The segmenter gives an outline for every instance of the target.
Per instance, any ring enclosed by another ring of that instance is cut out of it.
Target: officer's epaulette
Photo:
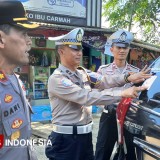
[[[108,67],[112,64],[110,62],[109,64],[103,65],[100,66],[101,69],[107,67]]]
[[[86,76],[90,76],[88,74],[92,72],[92,71],[81,66],[78,66],[77,69],[83,71],[88,75]]]
[[[82,70],[86,73],[88,81],[91,83],[91,87],[95,87],[93,86],[99,83],[101,79],[101,75],[97,74],[99,73],[93,72],[90,70],[88,70],[80,66],[76,69]]]
[[[0,82],[6,82],[8,80],[4,72],[2,71],[0,71]]]
[[[86,69],[84,67],[80,66],[77,67],[78,70],[82,70],[86,72]]]
[[[51,74],[57,75],[62,74],[62,71],[59,69],[55,69],[53,73]]]
[[[88,77],[88,69],[85,68],[81,66],[79,66],[78,65],[77,70],[82,71],[86,74],[87,74],[87,79]]]

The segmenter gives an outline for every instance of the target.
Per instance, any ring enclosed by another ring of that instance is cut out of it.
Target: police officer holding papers
[[[28,52],[31,47],[31,39],[28,37],[27,32],[28,29],[33,29],[38,27],[38,25],[30,23],[27,20],[23,6],[20,1],[6,1],[8,0],[3,1],[1,0],[0,3],[0,135],[1,139],[0,144],[0,160],[35,160],[37,159],[29,145],[25,145],[23,146],[19,145],[14,146],[15,143],[7,143],[15,140],[21,144],[21,139],[24,142],[30,139],[31,133],[30,117],[31,109],[26,99],[24,88],[18,76],[13,72],[16,67],[28,64],[29,60],[29,56]]]
[[[147,78],[152,75],[147,74],[146,75],[147,71],[143,71],[133,75],[128,75],[124,74],[116,76],[117,75],[107,76],[102,76],[98,74],[93,72],[89,72],[85,69],[79,66],[82,55],[82,40],[84,32],[82,28],[76,28],[71,31],[67,34],[61,36],[55,37],[49,37],[49,39],[55,41],[57,52],[60,57],[60,62],[59,66],[53,73],[50,77],[48,83],[48,90],[50,102],[52,108],[53,124],[53,130],[49,136],[49,138],[52,142],[52,146],[47,146],[45,151],[47,157],[51,160],[94,160],[92,138],[92,128],[93,126],[90,105],[108,105],[119,101],[123,97],[130,97],[134,98],[138,96],[138,92],[147,88],[143,87],[133,87],[126,89],[117,88],[117,86],[122,86],[129,81],[134,83],[135,82],[140,82],[143,78]],[[98,89],[91,89],[91,83],[93,87]]]
[[[119,30],[115,32],[108,38],[108,39],[106,43],[105,50],[105,54],[109,55],[114,56],[114,62],[106,65],[102,65],[98,70],[98,73],[102,75],[107,75],[109,76],[115,74],[113,75],[117,75],[140,72],[138,71],[140,70],[136,67],[127,63],[127,61],[126,61],[130,47],[130,44],[133,40],[133,34],[130,32],[123,30]],[[116,111],[116,104],[112,104],[112,105],[105,106],[102,113],[99,124],[99,129],[97,139],[95,155],[95,160],[110,160],[111,154],[113,150],[113,148],[118,137],[117,135],[118,131],[117,132]],[[134,147],[128,142],[132,141],[132,138],[126,130],[125,132],[125,138],[127,146],[127,160],[134,160],[135,158],[135,154]],[[123,86],[123,88],[127,88],[133,85],[132,83],[128,83]]]

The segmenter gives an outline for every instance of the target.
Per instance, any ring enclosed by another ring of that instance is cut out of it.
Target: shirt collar
[[[66,74],[70,76],[76,75],[76,72],[74,72],[69,69],[61,64],[59,64],[59,68]]]
[[[126,60],[124,68],[122,72],[123,74],[126,70],[130,70],[130,66],[127,62]],[[112,64],[112,70],[119,69],[114,61]]]

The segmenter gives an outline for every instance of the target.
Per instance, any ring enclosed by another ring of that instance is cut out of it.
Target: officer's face
[[[114,59],[121,60],[126,60],[129,50],[129,47],[124,47],[112,46],[111,49],[112,54],[113,52],[114,58]]]
[[[23,30],[19,28],[15,27],[11,27],[10,32],[7,34],[6,34],[3,32],[1,32],[2,36],[3,44],[4,44],[3,49],[1,46],[1,48],[3,51],[3,57],[6,63],[7,63],[14,66],[23,65],[28,63],[29,61],[29,56],[28,52],[31,48],[31,44],[32,44],[31,40],[28,36],[26,30]]]
[[[68,46],[66,45],[62,47],[59,51],[59,52],[61,59],[61,63],[64,64],[64,63],[68,65],[69,66],[77,67],[80,63],[82,55],[82,50],[79,50],[71,48]]]

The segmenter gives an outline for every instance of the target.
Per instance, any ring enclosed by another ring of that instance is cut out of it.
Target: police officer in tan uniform
[[[48,83],[48,90],[50,102],[52,110],[52,116],[53,130],[49,137],[52,143],[52,146],[47,146],[45,151],[47,157],[51,160],[93,160],[92,130],[92,126],[91,105],[100,105],[111,104],[118,101],[123,97],[137,97],[137,92],[141,90],[146,89],[141,87],[133,87],[126,90],[117,88],[107,89],[103,89],[106,88],[123,85],[126,83],[126,80],[132,81],[141,80],[146,76],[150,77],[145,72],[133,75],[125,77],[127,76],[125,74],[120,76],[112,76],[107,78],[107,76],[102,76],[96,73],[91,72],[87,72],[84,68],[78,67],[82,56],[82,45],[81,43],[84,32],[82,28],[76,28],[67,34],[57,37],[50,37],[49,40],[54,40],[57,48],[57,51],[60,57],[61,62],[58,67],[49,78]],[[101,91],[97,89],[93,89],[90,87],[91,83],[95,87],[99,88]]]
[[[27,34],[27,30],[30,29],[37,28],[38,26],[27,21],[27,17],[25,15],[25,11],[21,2],[17,1],[10,1],[4,0],[6,1],[0,1],[0,139],[0,160],[37,160],[36,156],[32,152],[30,145],[25,145],[30,138],[31,134],[30,116],[31,110],[28,102],[27,102],[23,84],[14,72],[14,69],[19,66],[29,63],[29,56],[28,52],[31,47],[31,40]]]
[[[130,47],[130,43],[132,42],[133,38],[133,34],[130,32],[122,30],[118,30],[110,36],[109,41],[108,39],[107,45],[105,49],[105,54],[108,54],[114,56],[114,62],[106,65],[102,65],[98,70],[98,73],[102,75],[107,75],[109,76],[115,74],[113,75],[117,75],[140,72],[138,71],[140,70],[136,67],[127,63],[126,58],[127,58]],[[116,113],[115,111],[116,105],[112,104],[112,105],[105,106],[102,114],[100,119],[99,128],[97,139],[95,156],[95,160],[109,160],[115,143],[117,140],[117,130]],[[130,145],[133,144],[128,142],[132,140],[132,137],[129,137],[129,132],[128,134],[127,131],[125,132],[126,136],[125,136],[128,149],[127,159],[129,160],[133,160],[135,159],[134,148]],[[131,83],[127,83],[122,87],[126,88],[131,86],[132,84]]]

